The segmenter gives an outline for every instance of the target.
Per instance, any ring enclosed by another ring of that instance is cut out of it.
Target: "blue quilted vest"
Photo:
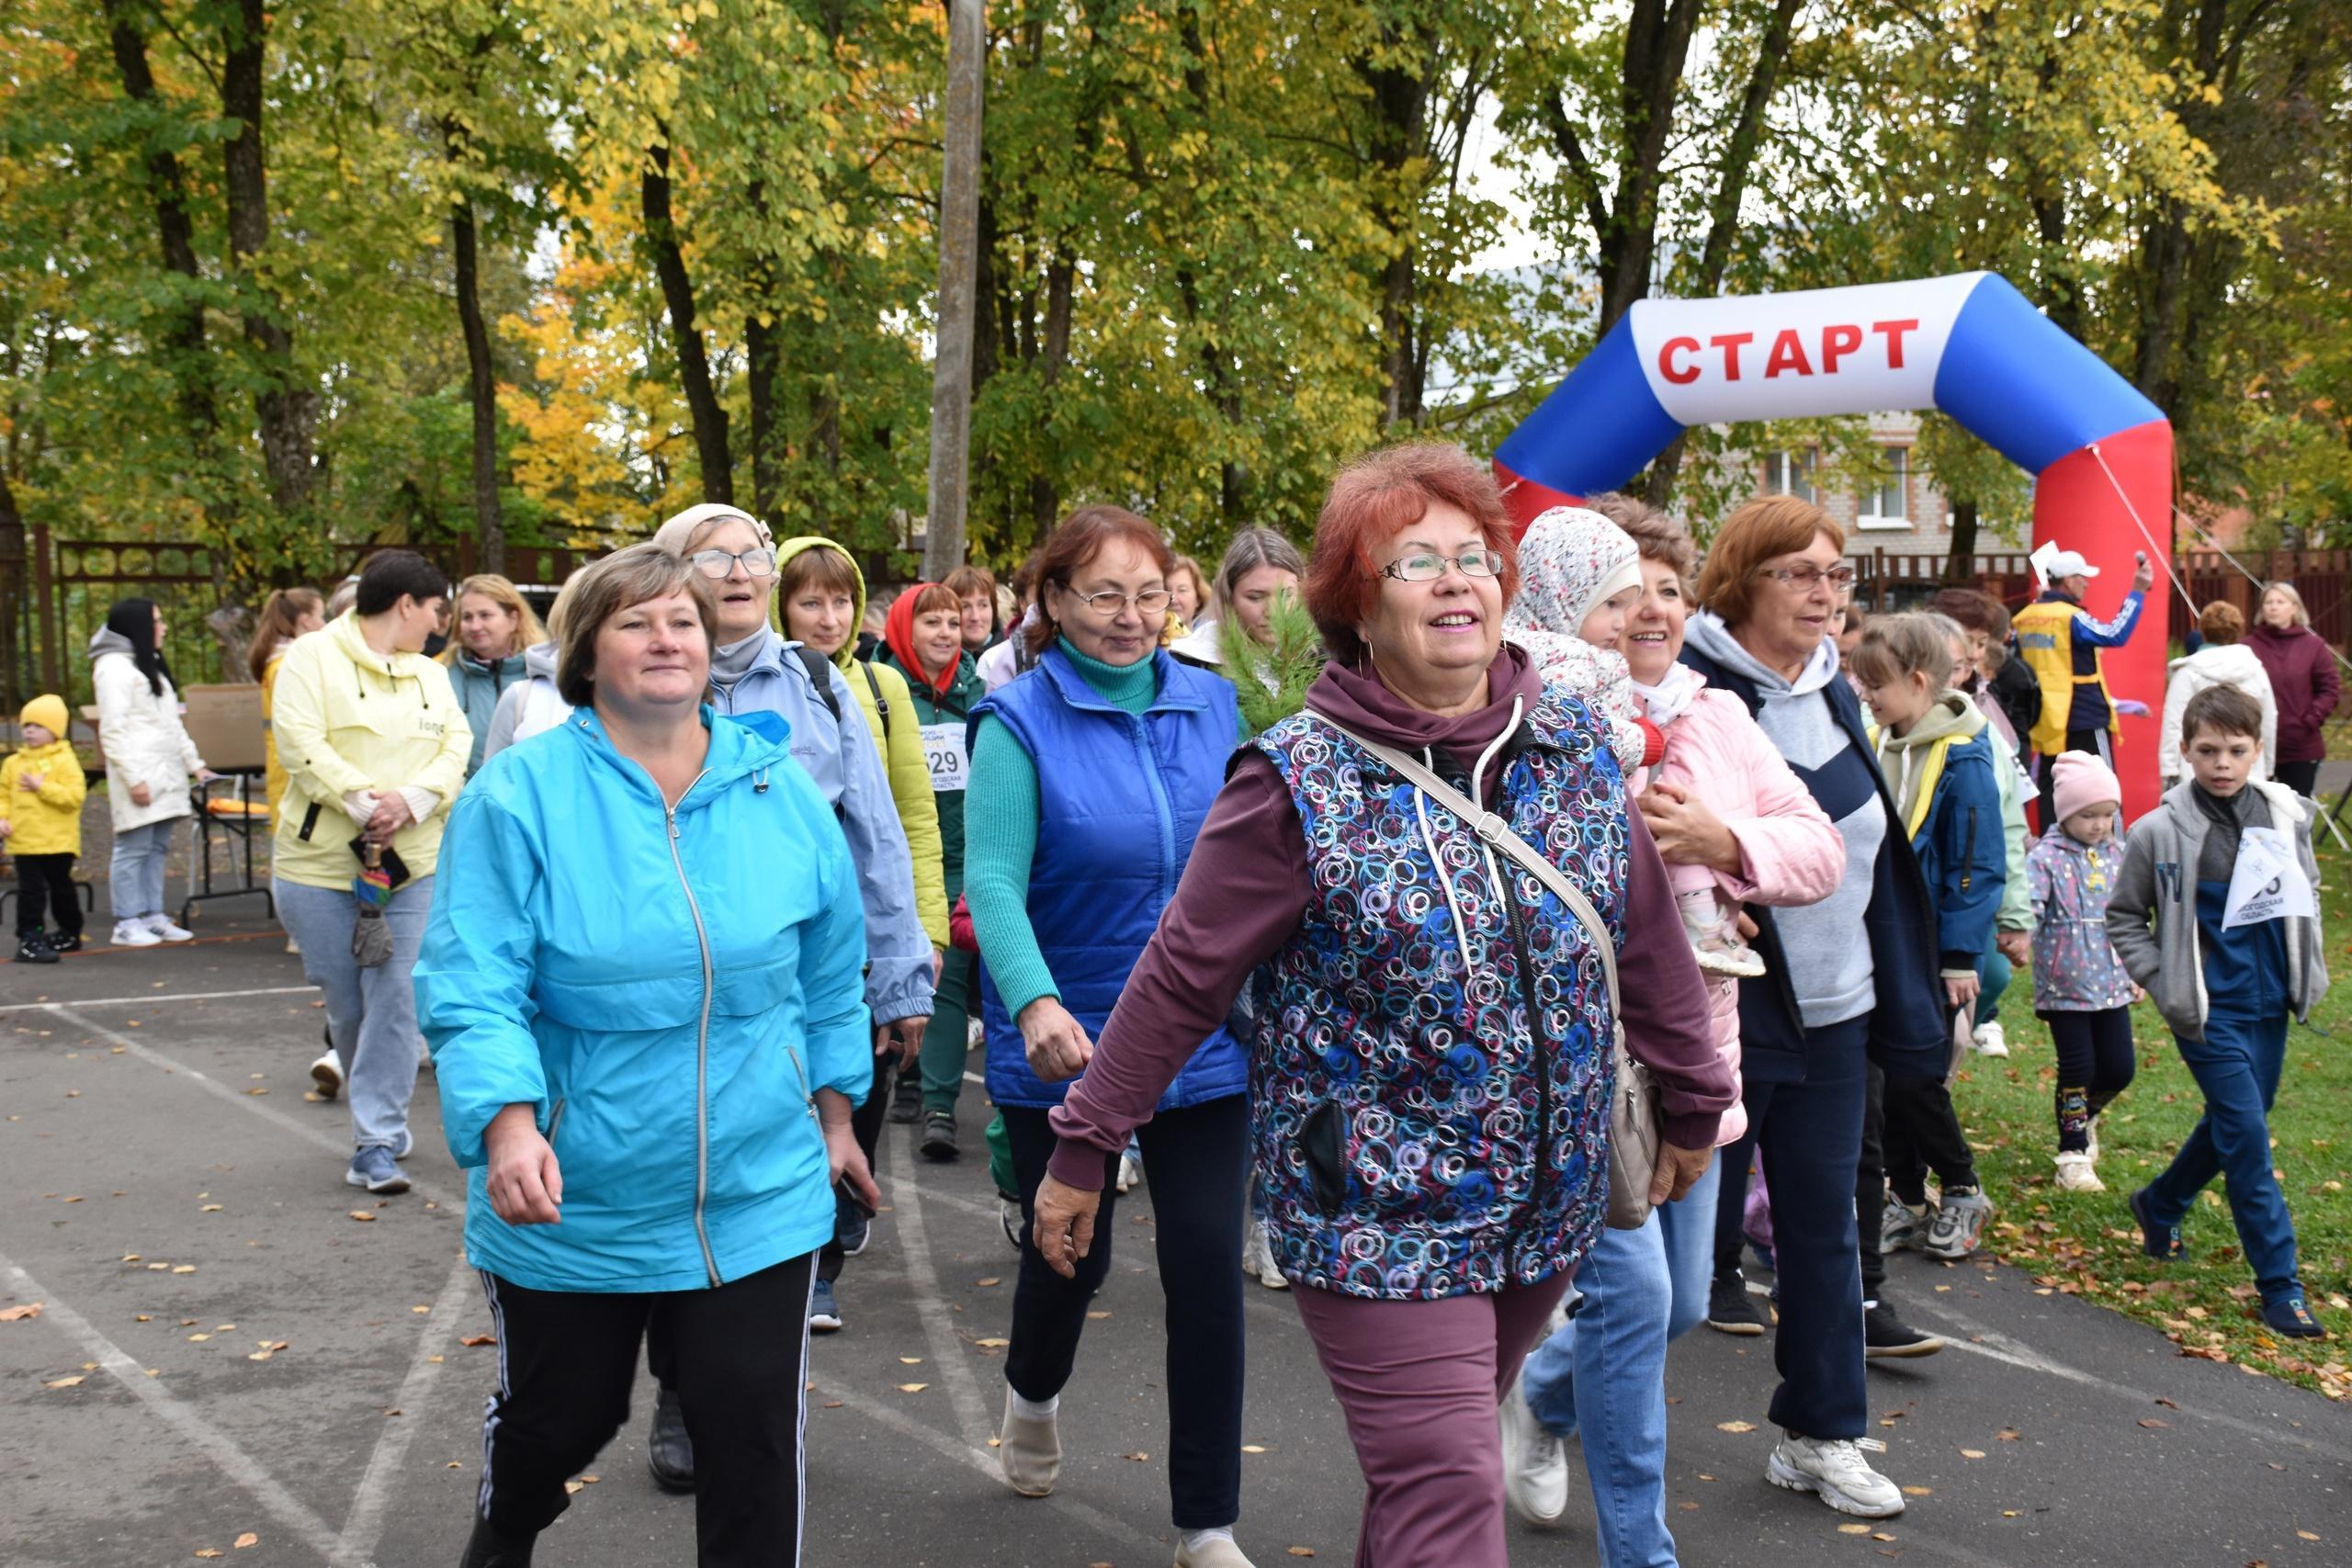
[[[1254,740],[1289,787],[1304,830],[1312,896],[1298,932],[1252,979],[1243,1025],[1251,1041],[1254,1153],[1280,1269],[1299,1283],[1373,1299],[1431,1299],[1531,1284],[1575,1265],[1592,1246],[1606,1213],[1611,1019],[1604,972],[1585,926],[1533,877],[1487,846],[1466,824],[1416,789],[1322,722],[1301,714]],[[1506,751],[1498,812],[1585,891],[1616,942],[1622,943],[1631,834],[1622,773],[1589,709],[1563,694],[1547,694]]]
[[[1037,765],[1041,819],[1027,901],[1028,917],[1063,1005],[1093,1039],[1100,1035],[1180,879],[1203,821],[1221,786],[1240,724],[1231,684],[1157,653],[1158,696],[1146,714],[1130,714],[1103,700],[1057,648],[1048,649],[1036,667],[974,706],[969,720],[972,735],[986,714],[998,717]],[[981,980],[989,1094],[999,1106],[1052,1108],[1064,1100],[1070,1082],[1046,1084],[1028,1067],[1020,1029],[1007,1011],[984,961]],[[1222,1027],[1201,1044],[1157,1105],[1163,1112],[1246,1092],[1248,1074],[1240,1044]]]

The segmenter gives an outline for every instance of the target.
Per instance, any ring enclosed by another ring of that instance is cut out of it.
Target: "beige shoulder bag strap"
[[[1501,852],[1548,888],[1585,926],[1603,969],[1613,1024],[1614,1089],[1611,1107],[1609,1224],[1612,1228],[1638,1229],[1650,1213],[1649,1193],[1662,1140],[1662,1100],[1647,1069],[1626,1052],[1614,941],[1590,901],[1553,862],[1513,831],[1505,818],[1480,807],[1409,754],[1363,737],[1309,706],[1307,714],[1360,746],[1470,827],[1486,843]]]

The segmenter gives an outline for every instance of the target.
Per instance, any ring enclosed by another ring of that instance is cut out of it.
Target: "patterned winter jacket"
[[[1486,846],[1469,827],[1310,714],[1283,722],[1253,741],[1290,789],[1305,835],[1313,894],[1296,935],[1254,976],[1241,1015],[1250,1032],[1256,1166],[1268,1189],[1267,1219],[1281,1271],[1299,1283],[1371,1299],[1431,1299],[1531,1284],[1577,1264],[1594,1242],[1605,1214],[1612,1018],[1601,964],[1585,927],[1532,877]],[[1494,765],[1505,769],[1497,811],[1584,887],[1616,944],[1622,943],[1629,844],[1628,805],[1618,767],[1584,705],[1550,691],[1504,744]]]
[[[2124,844],[2112,838],[2097,846],[2086,846],[2054,826],[2029,852],[2026,864],[2030,901],[2034,916],[2034,1003],[2038,1011],[2096,1011],[2132,1004],[2133,984],[2110,942],[2105,927],[2109,902],[2124,863]]]

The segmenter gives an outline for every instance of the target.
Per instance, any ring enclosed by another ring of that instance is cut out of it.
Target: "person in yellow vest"
[[[2129,592],[2112,620],[2099,621],[2082,605],[2091,580],[2100,574],[2082,555],[2050,543],[2034,551],[2031,560],[2043,591],[2036,601],[2014,616],[2013,628],[2021,658],[2040,686],[2041,704],[2028,738],[2036,754],[2040,822],[2045,829],[2053,822],[2052,770],[2055,758],[2070,750],[2091,753],[2111,767],[2115,763],[2111,737],[2120,727],[2106,684],[2100,650],[2126,645],[2135,628],[2154,574],[2143,553],[2139,556]]]

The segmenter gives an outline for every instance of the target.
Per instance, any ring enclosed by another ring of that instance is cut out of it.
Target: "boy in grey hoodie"
[[[2291,1220],[2272,1166],[2267,1116],[2278,1087],[2289,1017],[2305,1021],[2327,987],[2310,816],[2290,789],[2251,778],[2260,753],[2261,714],[2257,704],[2233,686],[2215,686],[2193,696],[2183,714],[2181,742],[2192,775],[2132,829],[2123,871],[2107,913],[2109,936],[2117,955],[2156,1005],[2206,1099],[2205,1113],[2167,1169],[2129,1199],[2147,1254],[2162,1262],[2185,1256],[2181,1226],[2197,1195],[2217,1175],[2225,1174],[2232,1217],[2260,1291],[2265,1322],[2282,1337],[2316,1337],[2324,1332],[2306,1305]]]

